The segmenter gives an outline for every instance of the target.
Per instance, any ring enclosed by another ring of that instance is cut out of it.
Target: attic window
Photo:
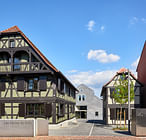
[[[81,101],[81,95],[78,96],[79,101]]]
[[[10,40],[10,48],[14,48],[15,46],[15,41],[14,40]]]
[[[85,101],[85,95],[82,95],[82,100]]]

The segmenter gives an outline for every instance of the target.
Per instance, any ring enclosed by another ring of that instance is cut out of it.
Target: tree
[[[120,78],[119,79],[115,81],[114,88],[114,92],[113,90],[112,96],[115,102],[120,104],[120,128],[121,126],[122,110],[122,105],[127,103],[128,101],[128,74],[127,76],[124,72],[124,74],[120,75]],[[130,102],[134,100],[134,85],[132,80],[130,80]]]

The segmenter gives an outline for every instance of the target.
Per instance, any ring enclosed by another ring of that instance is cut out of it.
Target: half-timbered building
[[[0,118],[3,119],[41,118],[48,119],[50,123],[54,124],[62,122],[70,119],[75,116],[74,106],[75,108],[75,97],[76,89],[72,83],[57,69],[50,62],[39,50],[24,34],[17,26],[15,26],[0,32]]]
[[[102,88],[101,95],[103,98],[103,119],[106,125],[107,124],[112,124],[110,125],[120,124],[120,111],[121,105],[119,103],[115,102],[113,96],[112,97],[113,92],[115,89],[115,83],[119,84],[118,83],[117,80],[124,78],[123,76],[123,73],[126,77],[125,78],[127,78],[128,74],[128,70],[124,68],[121,68],[110,81],[107,82]],[[140,100],[141,100],[140,96],[140,92],[141,88],[143,85],[138,81],[134,75],[130,72],[130,83],[132,82],[134,86],[134,100],[130,102],[131,110],[132,112],[132,109],[141,107]],[[122,119],[121,123],[124,124],[128,124],[128,103],[126,104],[122,104]],[[124,119],[125,117],[125,121],[124,123]],[[125,114],[124,112],[125,109]]]

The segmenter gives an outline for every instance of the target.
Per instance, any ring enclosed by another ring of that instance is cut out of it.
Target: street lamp
[[[130,73],[128,68],[128,130],[130,133]]]

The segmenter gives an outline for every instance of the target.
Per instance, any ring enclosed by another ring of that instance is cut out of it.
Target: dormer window
[[[10,40],[10,48],[14,48],[15,46],[15,41],[14,40]]]

